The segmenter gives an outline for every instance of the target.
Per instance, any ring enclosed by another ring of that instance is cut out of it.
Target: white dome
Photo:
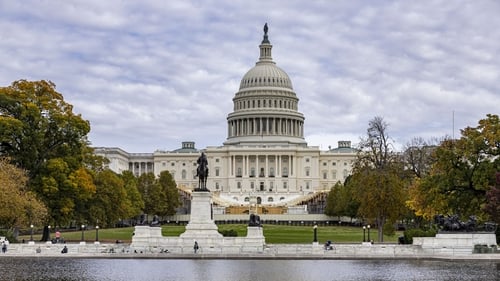
[[[264,30],[264,37],[260,45],[260,56],[258,62],[242,77],[239,90],[233,97],[234,111],[228,114],[228,137],[224,145],[292,145],[307,145],[304,138],[304,115],[298,111],[298,104],[299,100],[293,90],[291,81],[287,73],[277,66],[272,59],[272,46],[268,40],[266,23]]]
[[[243,77],[240,84],[240,90],[244,89],[244,88],[269,86],[272,87],[281,87],[288,88],[293,90],[292,84],[290,79],[286,72],[281,69],[271,62],[258,62],[256,66],[249,70]]]

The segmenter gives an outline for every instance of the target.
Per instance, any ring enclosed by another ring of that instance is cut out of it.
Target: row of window
[[[259,182],[258,192],[259,191],[268,191],[272,192],[274,189],[274,182],[272,181],[270,182],[269,183],[269,188],[267,189],[264,182]],[[283,183],[282,181],[282,187],[284,190],[288,189],[288,182],[284,181]],[[305,182],[305,185],[306,183],[305,189],[310,189],[311,182]],[[250,187],[253,191],[255,188],[255,182],[250,182]],[[237,184],[237,188],[240,189],[242,188],[242,182],[238,181]],[[216,190],[218,186],[218,183],[216,183]],[[300,188],[302,192],[302,185]]]
[[[247,99],[249,100],[244,100],[236,102],[235,103],[235,108],[234,110],[246,109],[259,108],[263,107],[264,108],[268,107],[269,108],[282,108],[294,110],[297,110],[297,102],[289,100],[277,99]]]
[[[308,163],[311,161],[309,160],[311,159],[307,158],[304,160]],[[135,167],[135,168],[139,168],[140,166],[136,162]],[[274,159],[270,159],[269,161],[270,163],[274,163]],[[217,158],[216,160],[215,158],[215,162],[218,163],[221,161]],[[162,162],[162,166],[166,166],[166,162]],[[171,166],[175,166],[175,162],[171,162]],[[193,166],[196,166],[197,164],[196,162],[192,162]],[[323,166],[327,166],[327,162],[323,162]],[[336,162],[332,162],[332,166],[336,166]],[[250,162],[255,162],[255,160],[254,159],[250,159]],[[346,166],[349,164],[346,162],[344,162],[344,166]],[[148,164],[147,166],[150,167],[153,165],[149,163]],[[287,162],[287,159],[283,159],[283,162]],[[182,166],[186,166],[186,163],[182,163]],[[238,159],[238,162],[241,162],[241,159]],[[259,161],[263,163],[264,163],[264,160]]]
[[[287,167],[283,167],[282,172],[282,177],[288,177],[288,169]],[[250,170],[250,177],[255,177],[256,175],[256,171],[255,167],[251,167]],[[269,177],[275,177],[275,174],[274,167],[270,167],[269,170]],[[237,168],[236,177],[242,177],[242,168],[240,167]],[[265,169],[263,168],[261,168],[259,173],[259,177],[265,177]]]
[[[332,166],[336,166],[337,163],[336,162],[332,162]],[[327,163],[325,162],[323,162],[323,166],[327,166]],[[347,166],[349,164],[346,162],[344,162],[344,166]]]
[[[262,85],[271,86],[277,86],[290,87],[290,83],[287,79],[281,78],[275,77],[277,78],[271,77],[258,77],[260,78],[256,78],[246,79],[241,82],[242,86],[248,87],[253,86],[258,86]]]
[[[288,168],[283,166],[283,170],[282,177],[288,177]],[[182,170],[181,175],[181,176],[184,181],[187,177],[187,172],[186,170]],[[255,168],[251,168],[249,177],[256,177],[255,170]],[[237,170],[236,177],[242,177],[242,170],[243,169],[239,168]],[[343,176],[344,180],[349,174],[349,171],[345,168],[343,171]],[[323,170],[322,175],[323,179],[328,179],[328,172]],[[215,177],[219,177],[220,175],[220,170],[217,166],[217,168],[215,168]],[[270,177],[275,177],[274,170],[274,168],[270,168],[269,178]],[[337,179],[337,172],[338,171],[335,170],[331,171],[333,179]],[[259,177],[265,177],[264,170],[264,168],[261,168],[261,170],[259,174]],[[310,175],[310,169],[306,167],[306,172],[305,174],[308,178]],[[196,177],[196,171],[194,170],[192,171],[193,177],[194,180]],[[172,176],[175,176],[175,171],[171,171]]]

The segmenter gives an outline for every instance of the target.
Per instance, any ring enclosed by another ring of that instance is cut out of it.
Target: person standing
[[[194,245],[193,249],[194,247],[194,253],[196,254],[199,248],[199,246],[197,241],[195,241]]]

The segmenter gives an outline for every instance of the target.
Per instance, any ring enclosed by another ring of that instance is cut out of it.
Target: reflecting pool
[[[268,281],[281,280],[341,280],[345,281],[372,280],[386,281],[391,280],[439,280],[454,281],[499,280],[500,262],[494,261],[402,260],[239,260],[219,259],[215,260],[191,259],[98,259],[94,258],[82,259],[35,257],[27,258],[1,257],[0,262],[0,280],[79,280],[83,281],[120,280],[134,281],[139,280],[173,280],[184,281],[188,280],[249,281],[264,280]]]

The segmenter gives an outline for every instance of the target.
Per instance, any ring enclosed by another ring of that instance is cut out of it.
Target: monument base
[[[234,254],[245,253],[258,253],[263,252],[265,243],[262,226],[248,226],[247,237],[224,237],[218,232],[218,228],[213,219],[213,216],[210,191],[196,191],[191,194],[191,214],[189,223],[186,226],[186,230],[178,237],[164,237],[161,233],[161,227],[155,227],[144,225],[136,226],[132,241],[131,247],[136,251],[153,252],[161,252],[166,249],[172,253],[194,253],[194,248],[195,240],[199,247],[197,254],[230,253]]]
[[[186,231],[179,236],[182,238],[191,238],[195,239],[214,238],[222,238],[222,234],[219,233],[216,225],[212,217],[213,214],[212,209],[211,200],[211,196],[210,192],[201,191],[197,191],[192,193],[191,206],[191,214],[189,223],[186,227]]]
[[[425,251],[430,251],[434,253],[447,253],[451,252],[457,254],[472,254],[474,249],[475,245],[496,245],[496,237],[494,233],[482,233],[478,232],[462,233],[439,233],[434,237],[413,237],[413,245],[418,245]]]

